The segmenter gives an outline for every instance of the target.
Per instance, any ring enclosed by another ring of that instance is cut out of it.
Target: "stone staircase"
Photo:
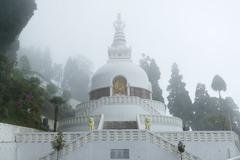
[[[159,147],[173,154],[177,157],[179,158],[179,153],[176,145],[173,144],[169,142],[164,138],[160,136],[158,136],[148,131],[144,130],[103,130],[101,131],[95,131],[91,132],[84,136],[72,142],[63,148],[60,155],[60,159],[61,159],[75,151],[77,151],[81,149],[85,144],[92,142],[106,142],[110,141],[112,142],[129,141],[144,142],[157,145]],[[183,160],[199,160],[201,159],[187,152],[183,152]],[[39,160],[56,160],[56,151],[54,151],[45,156],[40,158]]]

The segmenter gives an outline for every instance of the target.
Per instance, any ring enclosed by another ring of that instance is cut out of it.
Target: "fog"
[[[222,96],[231,96],[240,106],[240,78],[238,68],[239,68],[240,38],[240,9],[240,0],[203,0],[199,1],[187,0],[37,0],[38,9],[20,36],[21,47],[26,48],[30,47],[43,48],[49,47],[51,49],[52,57],[57,63],[65,63],[68,57],[81,54],[93,61],[95,70],[107,61],[107,49],[112,44],[114,30],[113,24],[119,11],[122,15],[122,18],[126,24],[125,32],[128,45],[132,47],[132,56],[135,63],[139,62],[142,52],[154,58],[159,66],[162,73],[160,83],[165,99],[168,94],[166,90],[170,76],[172,63],[176,62],[178,65],[187,89],[190,93],[193,100],[197,82],[205,83],[211,96],[217,96],[217,93],[213,92],[211,88],[211,82],[214,75],[219,74],[227,82],[227,90]]]

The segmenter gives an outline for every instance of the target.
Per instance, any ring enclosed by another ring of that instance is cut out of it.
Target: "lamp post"
[[[181,160],[182,160],[182,154],[185,150],[185,145],[180,141],[179,140],[178,147],[178,151],[180,152]]]

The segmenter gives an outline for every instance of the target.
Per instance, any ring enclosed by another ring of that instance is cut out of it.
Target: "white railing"
[[[87,125],[88,123],[89,116],[90,117],[94,118],[95,124],[95,128],[97,128],[100,120],[101,119],[101,115],[96,115],[90,116],[91,115],[87,116],[81,116],[70,118],[64,119],[59,122],[59,129],[66,127],[71,127],[75,125],[79,125],[77,126],[83,125]]]
[[[141,124],[144,124],[145,123],[145,119],[148,118],[150,118],[152,122],[152,124],[164,125],[168,125],[182,127],[182,120],[180,118],[167,116],[157,115],[140,115],[140,120]]]
[[[143,99],[138,97],[132,96],[111,96],[109,97],[103,97],[97,100],[92,100],[88,102],[82,103],[77,106],[76,113],[78,115],[87,115],[91,114],[92,111],[98,107],[104,105],[125,104],[129,104],[138,105],[151,114],[165,114],[166,109],[165,108],[164,104],[161,102],[148,99]]]
[[[237,133],[235,133],[231,131],[186,131],[182,132],[156,132],[155,134],[159,135],[167,139],[168,141],[173,142],[183,141],[194,142],[198,142],[196,141],[203,142],[216,142],[229,141],[239,143],[239,140],[236,134]]]
[[[94,131],[88,134],[83,137],[81,137],[75,141],[64,147],[64,148],[61,152],[61,156],[59,157],[64,157],[70,154],[71,152],[79,150],[85,144],[91,142],[121,142],[128,141],[145,142],[158,145],[160,147],[172,153],[178,157],[180,156],[177,148],[178,147],[173,144],[168,142],[168,141],[161,137],[157,136],[154,134],[144,130],[107,130],[109,131],[103,130],[105,131]],[[183,152],[183,160],[200,160],[199,158],[187,152]],[[54,151],[39,159],[40,160],[56,160],[56,151]]]
[[[24,133],[16,134],[15,139],[16,139],[16,143],[48,143],[52,142],[57,134],[56,132],[37,132],[33,133]],[[79,138],[85,136],[85,135],[90,132],[64,132],[63,134],[65,142],[70,142],[74,141]]]

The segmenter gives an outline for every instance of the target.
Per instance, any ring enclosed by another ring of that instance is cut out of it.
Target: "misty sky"
[[[32,46],[42,48],[50,47],[53,59],[59,63],[64,63],[69,56],[84,55],[93,61],[95,70],[107,61],[107,48],[112,44],[114,30],[113,27],[113,22],[116,18],[117,13],[121,13],[122,17],[126,24],[125,32],[128,45],[132,47],[132,54],[134,62],[137,64],[142,53],[144,53],[154,58],[159,66],[162,74],[160,84],[163,89],[165,98],[168,94],[166,90],[170,76],[171,64],[175,61],[179,66],[180,71],[187,85],[186,87],[193,99],[197,82],[205,83],[209,92],[213,96],[218,96],[211,88],[211,82],[214,75],[218,74],[223,77],[227,84],[227,91],[222,95],[227,96],[232,96],[238,105],[240,105],[240,77],[239,73],[240,33],[240,0],[37,0],[38,8],[30,22],[21,34],[20,39],[22,48],[27,48]]]

